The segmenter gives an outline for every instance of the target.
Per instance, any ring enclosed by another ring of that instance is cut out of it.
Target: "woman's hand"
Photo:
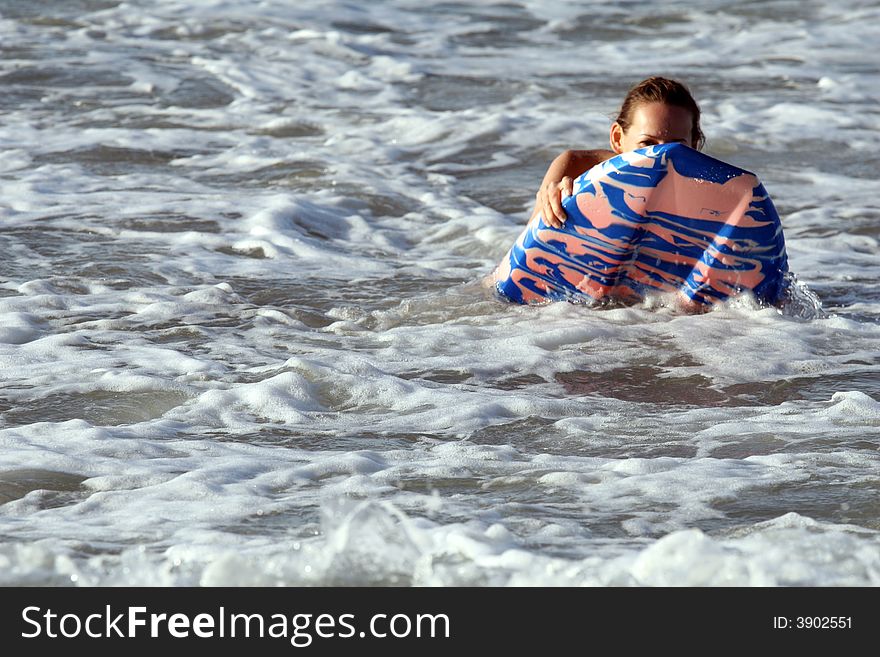
[[[562,206],[563,200],[573,194],[573,182],[576,178],[595,165],[615,155],[613,152],[604,150],[567,150],[555,158],[548,169],[536,194],[536,203],[531,218],[540,214],[547,225],[556,228],[562,228],[567,216]]]
[[[567,214],[562,206],[563,199],[573,195],[573,178],[567,175],[558,180],[545,180],[536,194],[536,211],[539,211],[545,223],[554,228],[562,228],[567,218]]]

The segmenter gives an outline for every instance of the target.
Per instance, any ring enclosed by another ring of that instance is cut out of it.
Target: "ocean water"
[[[0,1],[0,585],[816,585],[880,585],[880,110],[880,3],[861,1],[606,2],[521,0],[454,2],[304,0]],[[783,218],[791,268],[805,290],[783,312],[739,299],[700,317],[680,314],[658,303],[600,310],[562,304],[525,308],[502,303],[479,285],[521,231],[546,165],[563,148],[600,148],[626,89],[651,73],[688,82],[703,107],[708,153],[759,174]]]

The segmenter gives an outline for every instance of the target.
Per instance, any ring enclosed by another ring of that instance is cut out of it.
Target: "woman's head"
[[[659,77],[651,77],[639,83],[630,90],[625,98],[616,121],[612,126],[610,137],[611,147],[617,154],[655,144],[668,143],[683,143],[697,149],[701,148],[705,140],[700,125],[700,108],[685,85],[670,79]]]

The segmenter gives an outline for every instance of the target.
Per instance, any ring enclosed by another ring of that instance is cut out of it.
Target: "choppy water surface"
[[[630,584],[875,585],[880,583],[880,283],[878,66],[872,50],[880,38],[880,5],[875,2],[508,2],[144,1],[0,1],[0,504],[0,584],[264,585],[269,584]],[[702,104],[710,154],[759,173],[783,217],[792,269],[825,308],[760,309],[742,300],[703,316],[683,316],[661,306],[593,310],[564,304],[527,308],[503,305],[478,285],[518,235],[546,165],[562,148],[604,146],[610,119],[629,85],[654,72],[686,80]]]

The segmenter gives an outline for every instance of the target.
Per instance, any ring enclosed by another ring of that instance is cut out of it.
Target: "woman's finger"
[[[559,223],[560,228],[567,218],[567,216],[561,204],[562,196],[561,183],[559,183],[550,191],[549,196],[553,214]]]
[[[573,180],[570,176],[565,176],[561,182],[563,186],[563,190],[565,197],[573,195]]]
[[[542,217],[545,223],[552,227],[556,228],[560,227],[558,220],[555,216],[550,200],[551,197],[546,190],[542,190]]]

